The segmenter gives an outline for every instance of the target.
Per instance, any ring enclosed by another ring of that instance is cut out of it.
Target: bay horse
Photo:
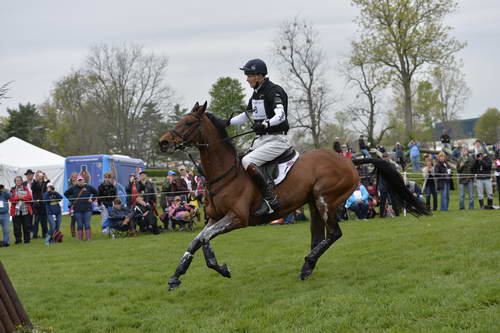
[[[311,250],[305,258],[299,277],[303,280],[307,279],[313,271],[319,258],[342,234],[336,217],[337,207],[344,202],[358,186],[359,178],[355,165],[372,163],[396,199],[411,213],[417,216],[430,214],[427,209],[406,187],[400,174],[385,161],[377,158],[366,158],[352,161],[333,151],[321,149],[304,152],[295,163],[284,181],[275,188],[280,204],[279,210],[267,216],[257,217],[251,214],[260,206],[261,193],[242,167],[235,148],[225,130],[225,121],[218,119],[212,114],[206,111],[207,102],[202,105],[195,104],[192,110],[180,119],[173,130],[169,131],[162,136],[159,143],[162,152],[168,153],[188,147],[197,147],[200,153],[203,172],[206,178],[206,213],[210,219],[203,230],[192,240],[168,283],[169,291],[177,288],[181,283],[179,277],[185,274],[197,250],[202,247],[207,266],[225,277],[230,278],[231,274],[226,264],[219,265],[209,241],[219,235],[240,228],[266,223],[284,216],[307,203],[310,209]]]

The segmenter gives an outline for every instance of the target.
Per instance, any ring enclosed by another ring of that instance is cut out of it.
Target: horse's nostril
[[[162,141],[159,143],[160,149],[162,152],[166,152],[168,148],[169,144],[167,141]]]

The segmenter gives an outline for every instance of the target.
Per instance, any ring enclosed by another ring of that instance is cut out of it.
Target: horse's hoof
[[[229,269],[227,265],[225,264],[224,263],[221,267],[221,269],[220,274],[225,277],[227,278],[231,278],[230,270]]]
[[[309,270],[307,271],[303,271],[299,274],[299,278],[302,280],[306,280],[311,275],[312,271],[313,270]]]
[[[168,282],[168,291],[171,291],[179,287],[181,283],[181,282],[178,278],[174,277],[172,277]]]

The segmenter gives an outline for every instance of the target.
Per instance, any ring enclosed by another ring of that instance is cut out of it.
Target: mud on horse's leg
[[[316,204],[318,215],[326,224],[327,234],[327,238],[318,243],[305,258],[305,261],[303,265],[299,276],[301,280],[307,279],[311,274],[314,269],[319,258],[332,244],[342,236],[341,230],[336,218],[336,207],[330,206],[330,210],[323,197],[320,197]]]

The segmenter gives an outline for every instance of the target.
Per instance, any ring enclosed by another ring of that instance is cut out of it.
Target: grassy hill
[[[280,226],[261,226],[236,231],[216,238],[212,243],[219,262],[229,264],[233,277],[227,280],[206,267],[201,250],[196,256],[179,289],[172,292],[166,292],[166,282],[195,233],[181,232],[111,240],[96,231],[92,242],[79,242],[67,236],[63,244],[46,246],[39,240],[31,244],[0,248],[0,256],[32,321],[38,326],[53,327],[56,332],[353,332],[500,332],[500,266],[500,213],[496,211],[474,211],[437,213],[432,217],[417,220],[413,217],[346,222],[342,223],[344,235],[319,261],[317,268],[309,280],[299,281],[298,273],[310,245],[309,223]],[[64,229],[69,227],[64,219]]]

